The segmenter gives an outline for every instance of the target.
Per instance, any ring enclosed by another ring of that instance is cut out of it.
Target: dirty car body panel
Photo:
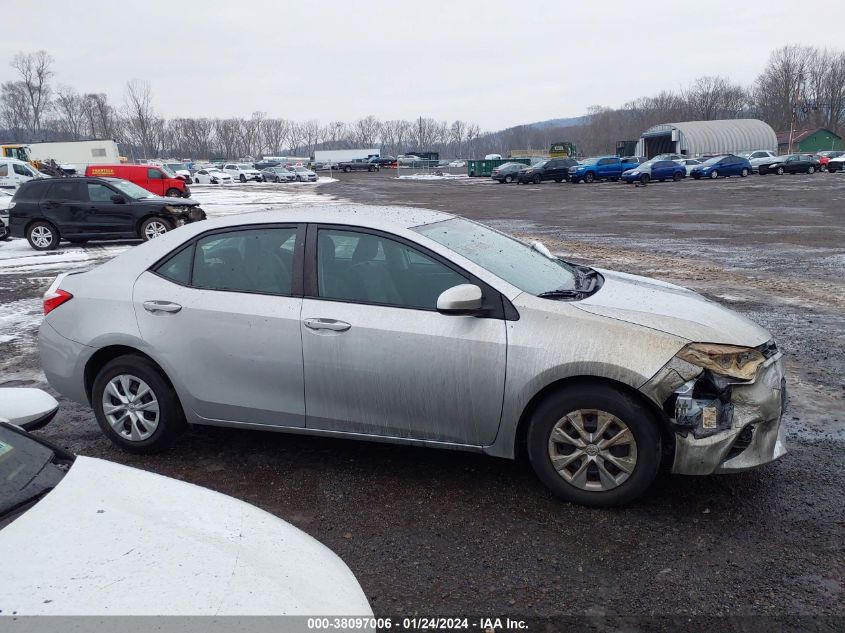
[[[781,357],[769,333],[752,322],[680,286],[628,274],[571,265],[487,227],[445,213],[427,210],[353,205],[255,213],[188,225],[125,253],[91,271],[66,277],[56,284],[76,297],[47,315],[40,332],[40,347],[45,374],[53,387],[73,400],[89,402],[100,349],[137,350],[158,365],[172,384],[189,422],[452,448],[511,458],[519,451],[533,412],[550,394],[582,385],[605,385],[640,403],[660,426],[664,450],[676,473],[697,474],[743,470],[778,459],[785,451],[780,423],[785,394]],[[175,281],[179,252],[195,248],[193,270],[261,251],[208,250],[195,244],[218,243],[246,230],[263,239],[281,226],[296,233],[275,253],[287,284],[278,292],[197,287],[189,278]],[[448,288],[466,283],[478,290],[482,307],[471,313],[441,311],[440,301]],[[178,309],[162,314],[149,303],[172,302]],[[531,264],[522,273],[508,257]],[[228,335],[214,336],[222,324]]]

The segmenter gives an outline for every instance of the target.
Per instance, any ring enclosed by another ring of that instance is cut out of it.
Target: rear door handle
[[[142,302],[144,309],[151,313],[161,312],[170,313],[176,313],[183,309],[181,305],[172,302],[155,300]]]
[[[304,320],[305,326],[313,330],[329,330],[339,332],[344,332],[351,328],[350,324],[342,321],[331,319],[309,318]]]

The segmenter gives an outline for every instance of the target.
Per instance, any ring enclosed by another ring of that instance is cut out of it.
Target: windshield
[[[0,528],[11,521],[10,520],[58,484],[67,469],[66,464],[60,465],[54,463],[57,456],[51,448],[0,422]],[[63,456],[60,461],[66,462]]]
[[[154,198],[158,196],[143,188],[135,184],[125,180],[108,179],[110,183],[122,192],[131,198],[140,199]]]
[[[741,153],[737,154],[739,156],[745,158],[750,158],[752,154],[752,152],[739,152]]]
[[[254,168],[250,165],[246,164],[238,164],[237,167],[242,170],[250,170]]]
[[[167,167],[173,171],[188,170],[188,169],[187,165],[179,163],[169,163],[165,165]]]
[[[576,276],[571,266],[558,259],[550,259],[528,245],[504,234],[482,225],[459,218],[415,227],[413,230],[443,245],[501,278],[519,289],[535,295],[554,290],[576,288]]]
[[[549,161],[547,160],[543,160],[533,164],[531,167],[536,168],[541,168],[545,166]]]
[[[589,158],[580,162],[581,165],[596,165],[600,159],[598,158]]]
[[[723,157],[721,156],[716,156],[718,157],[713,157],[706,160],[701,164],[707,166],[718,164],[721,161]]]

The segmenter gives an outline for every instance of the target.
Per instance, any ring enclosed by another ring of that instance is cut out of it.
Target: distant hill
[[[585,124],[589,118],[585,115],[585,116],[552,119],[526,124],[527,127],[541,128],[558,127],[570,127]]]

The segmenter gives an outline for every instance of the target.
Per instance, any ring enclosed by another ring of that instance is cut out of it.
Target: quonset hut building
[[[766,150],[777,152],[778,146],[776,133],[767,123],[756,119],[730,119],[726,120],[695,121],[663,124],[654,126],[643,132],[637,144],[636,155],[651,158],[659,154],[674,153],[692,157],[707,154],[739,153],[743,151]]]

